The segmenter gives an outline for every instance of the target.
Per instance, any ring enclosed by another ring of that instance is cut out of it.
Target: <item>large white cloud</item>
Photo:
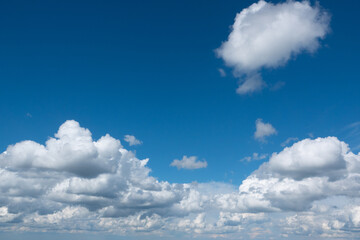
[[[240,185],[238,194],[234,193],[228,194],[218,195],[217,200],[219,206],[223,209],[245,212],[248,211],[256,212],[263,211],[306,211],[312,207],[314,202],[336,196],[345,196],[355,199],[359,199],[360,177],[360,170],[356,167],[360,162],[360,155],[356,155],[350,151],[346,143],[340,141],[334,137],[326,137],[328,138],[308,139],[300,141],[278,153],[274,153],[268,162],[264,163],[261,167],[246,179]]]
[[[240,94],[245,94],[260,90],[265,84],[257,72],[264,68],[275,68],[284,64],[291,58],[304,51],[313,52],[319,47],[319,40],[325,37],[329,30],[329,15],[318,6],[311,6],[308,0],[300,2],[290,0],[283,3],[274,4],[261,0],[237,14],[230,34],[227,41],[225,41],[217,51],[218,56],[222,58],[228,66],[233,67],[237,76],[246,75],[248,76],[240,85],[237,91]]]
[[[91,134],[89,130],[81,128],[77,122],[73,121],[68,121],[59,128],[59,132],[55,134],[55,138],[51,138],[47,141],[45,146],[32,141],[24,141],[9,147],[0,157],[0,166],[13,170],[26,169],[30,171],[33,169],[39,169],[55,171],[61,171],[73,173],[85,177],[91,177],[96,176],[102,173],[114,173],[117,168],[115,159],[120,156],[119,149],[121,146],[120,141],[116,140],[108,135],[104,136],[96,142],[92,142]]]
[[[287,177],[298,179],[317,176],[326,176],[332,178],[341,177],[346,171],[346,163],[345,159],[346,155],[349,150],[348,146],[344,142],[340,142],[336,137],[328,137],[326,138],[318,138],[314,140],[308,139],[303,140],[294,144],[292,147],[286,148],[278,154],[273,154],[270,160],[269,165],[272,171],[276,172]]]
[[[24,141],[10,146],[0,156],[0,231],[104,231],[124,235],[136,233],[141,234],[169,235],[175,233],[188,240],[193,237],[247,239],[258,237],[264,239],[295,236],[299,238],[316,237],[353,239],[360,227],[360,155],[351,152],[346,144],[334,137],[302,140],[278,153],[272,155],[269,161],[262,164],[260,168],[247,177],[238,188],[230,184],[213,182],[205,183],[178,184],[160,181],[149,175],[151,170],[146,166],[149,159],[139,160],[134,153],[123,148],[119,140],[106,135],[98,140],[93,140],[90,131],[81,127],[74,121],[67,121],[60,127],[58,132],[43,145],[30,141]],[[84,170],[80,170],[79,166],[85,166]]]
[[[148,159],[140,160],[135,157],[134,153],[123,148],[119,140],[114,139],[108,134],[96,141],[92,139],[90,131],[79,126],[76,121],[66,121],[59,129],[54,138],[51,138],[43,145],[30,141],[24,141],[10,146],[0,156],[0,206],[5,208],[9,213],[22,215],[35,213],[50,214],[70,206],[76,206],[83,207],[104,217],[114,217],[134,215],[139,213],[160,214],[179,214],[171,208],[182,208],[174,204],[179,204],[191,196],[189,186],[159,181],[149,175],[150,169],[146,167]],[[186,214],[187,209],[180,214]]]

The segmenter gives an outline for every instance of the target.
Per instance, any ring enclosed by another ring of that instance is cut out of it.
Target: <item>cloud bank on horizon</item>
[[[324,38],[329,31],[329,25],[330,19],[329,14],[322,9],[319,5],[311,6],[308,0],[300,2],[291,0],[283,3],[274,4],[262,0],[253,4],[236,15],[232,30],[227,39],[216,51],[218,56],[222,58],[228,66],[234,68],[234,75],[241,78],[236,93],[243,95],[257,92],[267,86],[266,82],[261,78],[260,71],[264,68],[275,68],[285,65],[290,59],[303,52],[315,52],[320,46],[319,40]]]
[[[348,145],[334,137],[301,140],[277,153],[273,153],[269,160],[263,164],[243,181],[236,192],[230,184],[212,182],[184,184],[161,181],[150,175],[151,170],[146,166],[149,159],[139,160],[132,151],[125,149],[118,140],[107,134],[98,140],[93,140],[89,130],[81,127],[78,122],[71,120],[61,125],[54,138],[50,138],[44,145],[29,140],[10,145],[0,156],[0,230],[5,231],[84,231],[105,231],[119,234],[138,233],[170,235],[176,233],[183,235],[247,239],[254,234],[266,238],[278,236],[289,237],[293,235],[339,237],[355,237],[360,228],[360,155],[350,151]]]

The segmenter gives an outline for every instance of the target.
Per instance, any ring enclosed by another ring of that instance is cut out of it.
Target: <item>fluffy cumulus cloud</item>
[[[256,140],[264,142],[266,137],[268,137],[272,135],[277,134],[277,132],[275,128],[269,123],[264,123],[262,119],[257,119],[255,123],[256,127],[256,130],[254,134],[254,137]]]
[[[360,163],[360,156],[350,152],[348,146],[334,137],[320,138],[313,140],[307,139],[297,142],[293,146],[286,148],[278,154],[274,153],[268,162],[264,163],[259,169],[252,174],[240,185],[238,194],[229,194],[219,196],[218,201],[221,206],[226,209],[246,211],[266,211],[270,212],[285,211],[291,211],[300,212],[310,210],[314,202],[337,196],[345,196],[358,199],[359,195],[358,190],[360,186],[359,182],[360,172],[357,170]]]
[[[188,157],[186,156],[182,156],[184,157],[180,160],[176,159],[169,165],[179,168],[177,169],[196,169],[205,168],[207,167],[207,163],[204,159],[204,161],[198,161],[196,156],[192,156]]]
[[[147,167],[148,159],[138,159],[133,152],[125,149],[118,140],[107,134],[97,140],[93,139],[90,131],[81,127],[76,121],[68,121],[59,127],[59,131],[43,145],[32,141],[23,141],[9,146],[0,156],[0,231],[91,231],[110,232],[121,235],[134,234],[151,234],[171,237],[178,236],[188,239],[193,237],[243,239],[300,238],[332,239],[330,238],[355,239],[360,229],[360,154],[352,153],[347,144],[334,137],[301,140],[277,153],[271,155],[269,161],[264,162],[260,167],[244,180],[238,188],[230,184],[214,182],[204,183],[170,183],[166,181],[160,181],[150,175],[151,170]],[[195,157],[190,162],[198,162]]]
[[[196,194],[191,191],[191,185],[175,184],[159,181],[149,175],[150,169],[146,167],[148,159],[141,160],[137,159],[134,153],[123,148],[119,140],[113,138],[108,134],[94,141],[89,130],[81,127],[77,121],[66,121],[59,129],[54,138],[50,138],[44,145],[31,141],[23,141],[10,146],[0,156],[0,190],[1,222],[21,222],[25,225],[40,226],[45,223],[55,221],[59,222],[74,218],[82,219],[84,215],[89,215],[96,221],[105,221],[109,218],[115,218],[140,215],[144,217],[182,215],[187,214],[193,207],[183,204]],[[195,203],[195,208],[200,208]]]
[[[225,62],[229,66],[234,68],[235,75],[242,77],[240,83],[237,93],[242,94],[246,94],[261,90],[266,84],[258,73],[263,68],[275,68],[283,65],[293,57],[302,52],[314,52],[320,45],[319,40],[324,38],[329,30],[329,15],[318,6],[311,6],[308,0],[300,2],[291,0],[282,3],[274,4],[262,0],[253,4],[236,15],[235,21],[232,27],[232,31],[226,41],[217,49],[217,53]]]
[[[125,135],[124,137],[124,141],[128,143],[130,145],[128,146],[141,145],[142,143],[143,142],[137,139],[136,138],[135,136],[131,135]]]
[[[346,168],[345,153],[349,150],[347,145],[343,142],[339,142],[337,138],[333,137],[329,137],[327,138],[319,138],[314,140],[306,139],[296,143],[290,148],[286,148],[278,154],[273,154],[270,160],[269,165],[273,172],[279,173],[281,175],[301,179],[305,178],[325,175],[332,178],[338,178],[343,176],[346,172]]]

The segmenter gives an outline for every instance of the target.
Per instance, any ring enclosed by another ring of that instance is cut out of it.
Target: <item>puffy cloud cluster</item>
[[[266,84],[258,73],[263,68],[275,68],[285,64],[292,57],[304,51],[313,52],[319,47],[319,40],[325,37],[329,30],[329,15],[318,6],[311,6],[308,0],[300,2],[291,0],[283,3],[274,4],[261,0],[237,14],[230,34],[227,41],[225,41],[217,51],[218,56],[222,58],[227,65],[235,69],[235,75],[239,76],[246,75],[246,77],[240,84],[237,93],[242,94],[246,94],[261,90]]]
[[[107,134],[98,140],[94,141],[89,130],[81,127],[77,121],[66,121],[59,129],[54,138],[50,138],[44,145],[31,141],[23,141],[10,146],[0,156],[0,192],[1,222],[19,221],[24,223],[30,222],[34,225],[61,220],[83,215],[88,213],[95,214],[95,219],[124,217],[138,215],[151,217],[155,214],[159,215],[186,215],[193,207],[185,203],[195,194],[190,189],[191,185],[175,184],[157,180],[149,175],[150,169],[146,167],[148,159],[140,160],[135,157],[134,153],[123,148],[120,142]]]
[[[346,154],[349,150],[347,145],[343,142],[339,142],[337,138],[333,137],[326,138],[319,138],[314,140],[306,139],[296,143],[290,148],[286,148],[278,154],[273,154],[270,160],[269,165],[273,172],[278,173],[283,176],[291,177],[297,179],[303,179],[309,177],[317,177],[326,176],[330,178],[341,178],[346,172],[346,162],[345,158]]]
[[[348,146],[334,137],[326,137],[328,138],[307,139],[297,142],[293,146],[286,148],[278,154],[274,153],[268,162],[262,164],[260,168],[242,182],[239,188],[239,194],[234,193],[218,196],[219,205],[226,209],[245,211],[305,211],[309,209],[316,200],[320,200],[335,196],[360,197],[359,191],[360,187],[360,173],[359,168],[360,160],[360,156],[350,152]]]
[[[258,213],[265,213],[266,217],[260,229],[268,229],[275,226],[265,220],[269,219],[273,222],[279,222],[277,229],[277,236],[289,237],[294,235],[313,236],[329,238],[353,238],[360,229],[359,225],[360,187],[360,154],[355,154],[350,151],[348,145],[334,137],[307,139],[298,142],[278,153],[274,153],[267,162],[242,182],[237,193],[218,194],[214,197],[217,207],[228,214]],[[238,216],[235,220],[229,222],[233,225],[243,225]],[[275,235],[262,232],[261,235],[270,237]]]
[[[150,174],[150,169],[146,166],[148,159],[138,160],[133,152],[124,149],[119,141],[107,134],[96,141],[92,139],[90,131],[81,127],[74,121],[67,121],[60,127],[58,132],[43,145],[30,141],[23,141],[10,146],[0,156],[0,229],[10,231],[16,230],[31,231],[105,231],[125,235],[133,232],[148,234],[182,234],[183,238],[191,236],[200,236],[243,239],[256,238],[266,239],[299,235],[332,238],[353,238],[360,229],[360,154],[355,154],[350,151],[348,145],[334,137],[302,140],[274,154],[254,172],[244,180],[237,190],[230,184],[213,182],[205,183],[178,184],[155,180]]]

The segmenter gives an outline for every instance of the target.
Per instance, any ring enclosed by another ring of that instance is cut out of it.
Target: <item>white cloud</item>
[[[329,137],[325,138],[318,138],[314,140],[308,139],[303,140],[296,143],[293,146],[286,148],[278,154],[273,154],[269,162],[269,166],[273,171],[285,176],[300,179],[308,177],[322,176],[325,175],[329,177],[341,177],[344,173],[346,166],[345,156],[349,149],[347,145],[343,142],[340,142],[336,137]]]
[[[81,127],[74,121],[67,121],[59,129],[58,133],[43,145],[32,141],[24,141],[10,146],[0,156],[0,231],[59,231],[72,232],[76,231],[109,232],[124,236],[136,234],[139,240],[142,235],[167,236],[180,234],[182,239],[204,238],[238,239],[256,237],[264,239],[278,239],[281,235],[290,239],[327,238],[356,239],[360,226],[360,155],[350,151],[347,144],[334,137],[302,140],[272,156],[241,183],[237,191],[234,185],[219,182],[180,184],[157,180],[149,174],[151,170],[147,167],[148,159],[139,160],[133,152],[124,149],[119,140],[113,138],[108,134],[97,140],[92,139],[90,131]],[[262,154],[253,154],[252,158],[262,158]],[[86,170],[80,171],[78,165],[87,166]],[[199,162],[194,157],[193,162]]]
[[[91,177],[96,176],[102,173],[114,173],[116,166],[116,161],[111,161],[121,154],[117,151],[121,146],[120,141],[113,138],[108,135],[104,136],[95,143],[92,140],[90,131],[80,127],[78,123],[74,121],[66,121],[59,129],[58,133],[55,134],[55,138],[51,138],[46,142],[45,146],[32,141],[24,141],[8,147],[5,153],[0,155],[0,166],[9,168],[13,171],[24,169],[25,170],[39,169],[69,172],[85,177]]]
[[[319,39],[323,39],[329,30],[329,15],[325,12],[317,5],[313,6],[307,1],[300,2],[292,0],[277,4],[268,3],[265,1],[261,0],[237,14],[230,34],[227,41],[223,42],[220,48],[217,49],[218,56],[224,59],[225,63],[229,66],[234,68],[236,76],[247,75],[246,80],[239,86],[238,94],[244,94],[253,92],[262,88],[265,84],[260,84],[260,78],[254,78],[254,74],[264,68],[275,68],[283,65],[291,58],[304,51],[313,52],[319,47]],[[242,85],[252,86],[252,88],[247,87]]]
[[[81,127],[77,121],[66,121],[59,129],[54,138],[50,138],[44,145],[31,141],[24,141],[10,146],[0,156],[0,206],[2,214],[1,220],[7,219],[11,221],[16,217],[23,219],[46,219],[40,223],[43,224],[48,219],[56,219],[60,222],[66,218],[56,217],[73,211],[68,207],[84,208],[88,210],[89,214],[95,218],[108,217],[120,217],[133,216],[138,214],[179,215],[185,215],[192,211],[192,207],[185,208],[179,204],[191,197],[190,186],[159,181],[149,175],[150,169],[146,167],[148,159],[140,160],[135,157],[134,153],[123,148],[119,140],[114,139],[108,134],[95,141],[92,138],[89,130]],[[38,212],[42,217],[37,217]],[[59,224],[59,229],[63,225]]]
[[[262,223],[267,217],[264,213],[240,213],[224,212],[220,212],[220,214],[218,224],[225,226],[233,226],[240,225],[245,223],[254,222]]]
[[[124,137],[124,141],[128,142],[130,146],[139,145],[143,144],[141,143],[143,142],[137,139],[136,138],[135,136],[131,135],[125,135]]]
[[[192,156],[188,157],[186,156],[182,156],[184,157],[180,160],[176,159],[169,165],[179,168],[177,169],[194,169],[205,168],[207,167],[207,163],[204,159],[204,161],[198,161],[196,156]]]
[[[349,151],[348,145],[334,137],[326,137],[313,140],[307,139],[297,142],[291,148],[286,148],[278,154],[274,153],[268,162],[262,164],[260,168],[242,182],[239,188],[239,194],[234,193],[218,195],[216,202],[223,210],[243,212],[250,212],[295,211],[300,212],[309,210],[313,206],[315,202],[339,196],[345,197],[352,202],[356,201],[360,201],[359,195],[360,184],[358,181],[360,178],[360,154],[356,155]],[[330,205],[335,202],[331,201]]]
[[[275,128],[269,123],[264,123],[262,119],[257,119],[255,123],[256,127],[256,132],[255,130],[254,136],[256,140],[262,141],[264,142],[266,137],[276,134],[277,134],[277,132]]]
[[[354,207],[351,211],[352,212],[351,215],[351,220],[355,227],[360,227],[360,206],[358,206]]]

